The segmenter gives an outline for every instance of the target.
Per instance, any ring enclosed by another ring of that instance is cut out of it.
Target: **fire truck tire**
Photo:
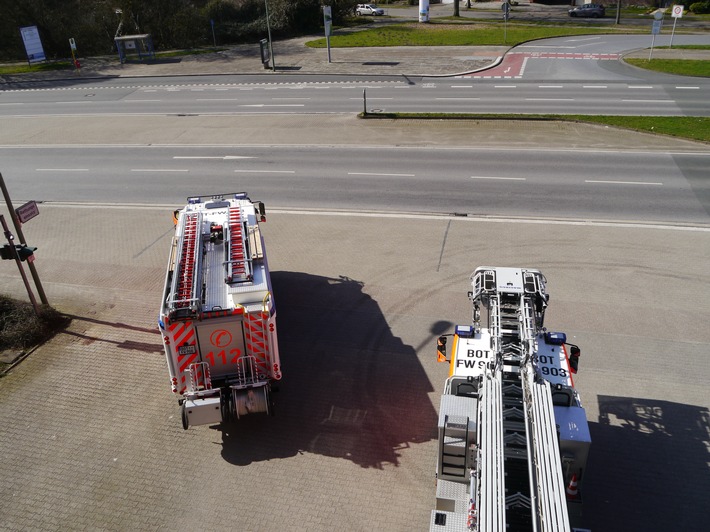
[[[181,411],[182,425],[184,430],[187,430],[189,427],[189,423],[185,406],[185,404],[181,404]]]

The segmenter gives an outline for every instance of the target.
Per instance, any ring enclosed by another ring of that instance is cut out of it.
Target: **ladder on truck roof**
[[[227,237],[228,247],[228,254],[226,264],[226,282],[231,283],[247,282],[253,280],[253,275],[251,261],[247,248],[247,240],[244,236],[245,231],[244,222],[242,215],[242,209],[238,205],[229,208],[228,234]]]
[[[202,285],[201,276],[202,249],[201,240],[202,213],[198,212],[185,212],[180,218],[179,238],[177,244],[177,251],[171,289],[171,296],[167,303],[170,310],[180,317],[187,317],[197,314],[201,299],[201,289]]]
[[[566,531],[570,529],[550,384],[536,376],[533,360],[536,349],[537,326],[541,325],[546,299],[544,277],[538,272],[523,271],[523,290],[513,295],[496,286],[495,270],[486,268],[474,273],[474,301],[483,300],[488,305],[490,330],[495,361],[486,371],[481,388],[479,418],[476,500],[477,504],[477,529],[481,531]]]

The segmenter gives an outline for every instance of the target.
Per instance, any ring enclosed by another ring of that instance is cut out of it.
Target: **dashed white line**
[[[294,174],[295,172],[296,171],[280,170],[234,170],[235,173],[281,173]]]
[[[561,85],[540,85],[537,87],[543,89],[552,88],[563,88],[563,86]]]
[[[517,88],[517,85],[495,85],[494,88],[506,89],[507,88]]]
[[[229,155],[225,156],[173,156],[173,159],[216,159],[225,160],[246,159],[252,159],[257,157],[247,156],[232,156]]]
[[[574,101],[574,99],[572,98],[525,98],[526,101]]]
[[[504,180],[521,181],[525,181],[526,179],[527,178],[519,177],[513,177],[491,176],[470,176],[471,179],[475,179],[496,180]]]
[[[657,100],[647,99],[622,99],[621,102],[636,103],[670,103],[672,104],[676,102],[673,100],[666,99],[662,100],[658,99]]]
[[[640,86],[628,85],[627,88],[632,89],[653,89],[653,86]]]
[[[82,168],[37,168],[36,171],[59,172],[85,172],[89,170],[90,169]]]
[[[415,174],[405,174],[383,173],[377,173],[355,172],[348,172],[347,175],[371,176],[397,177],[415,177]]]
[[[194,100],[199,101],[239,101],[239,99],[235,98],[197,98]]]
[[[125,99],[124,102],[129,103],[144,103],[159,102],[162,100],[156,99]]]
[[[464,101],[477,101],[481,99],[477,97],[438,97],[434,99],[437,100],[443,100]]]
[[[676,86],[675,88],[679,90],[698,90],[701,88],[698,86]]]
[[[585,183],[606,184],[610,184],[633,185],[646,185],[661,186],[664,184],[661,182],[650,182],[628,181],[624,181],[602,180],[585,180]]]
[[[164,172],[185,173],[190,171],[187,169],[131,169],[131,172]]]
[[[609,87],[606,85],[583,85],[582,88],[585,89],[593,89],[600,88],[605,89]]]

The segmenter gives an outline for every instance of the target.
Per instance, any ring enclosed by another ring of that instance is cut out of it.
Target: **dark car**
[[[568,11],[570,17],[588,17],[597,18],[605,16],[605,7],[600,4],[596,4],[591,3],[578,6]]]

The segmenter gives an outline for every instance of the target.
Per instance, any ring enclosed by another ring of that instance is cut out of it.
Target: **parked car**
[[[605,7],[600,4],[596,4],[591,3],[578,6],[568,11],[570,17],[588,17],[597,18],[605,16]]]
[[[380,8],[373,4],[358,4],[355,11],[357,16],[366,15],[371,15],[375,16],[384,15],[384,9]]]

